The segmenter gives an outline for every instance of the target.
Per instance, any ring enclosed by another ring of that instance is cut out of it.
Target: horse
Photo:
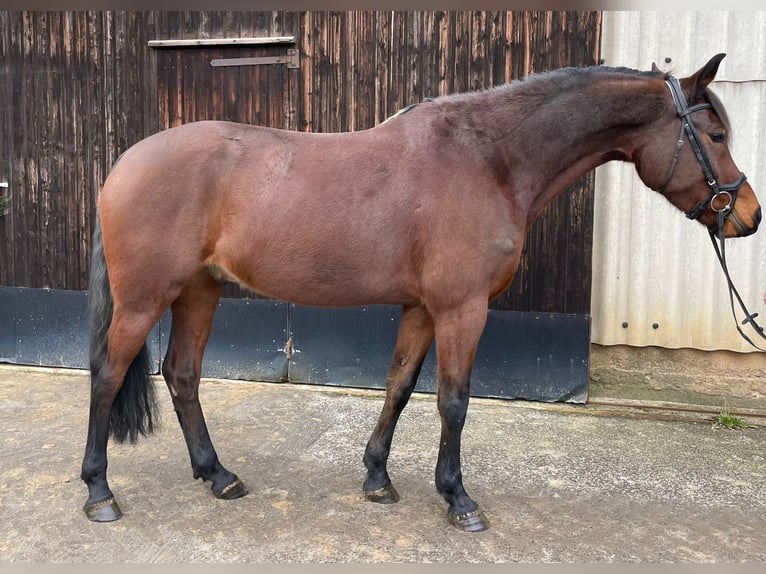
[[[223,282],[232,281],[267,297],[310,306],[337,307],[382,304],[401,306],[402,311],[381,412],[364,451],[364,498],[377,503],[394,503],[400,499],[386,468],[396,424],[412,393],[428,349],[435,340],[437,359],[437,406],[441,424],[434,485],[447,504],[447,520],[461,531],[476,532],[490,527],[485,513],[465,490],[461,468],[461,436],[468,411],[471,370],[490,302],[510,285],[519,264],[526,230],[551,201],[593,168],[610,161],[632,162],[642,183],[711,231],[720,219],[725,237],[744,237],[757,231],[762,212],[754,191],[732,159],[727,143],[731,129],[722,103],[709,87],[725,54],[717,54],[691,76],[680,78],[657,70],[596,66],[548,70],[483,90],[441,96],[409,106],[406,111],[370,129],[341,133],[305,133],[219,121],[197,121],[160,131],[134,144],[118,158],[101,188],[93,237],[89,292],[91,389],[88,429],[81,476],[89,491],[83,510],[90,521],[117,521],[123,514],[107,481],[107,444],[110,436],[120,443],[151,433],[156,425],[155,402],[146,337],[168,307],[173,321],[161,370],[187,445],[194,478],[208,482],[215,497],[232,500],[248,494],[244,483],[220,462],[210,437],[198,397],[202,359]]]

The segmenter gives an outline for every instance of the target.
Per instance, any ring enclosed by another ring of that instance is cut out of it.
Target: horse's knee
[[[467,411],[469,402],[469,397],[468,384],[455,387],[444,385],[439,388],[437,401],[439,410],[445,423],[451,427],[459,424],[462,428]]]

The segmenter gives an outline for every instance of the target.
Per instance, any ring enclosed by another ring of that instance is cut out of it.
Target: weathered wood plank
[[[291,45],[295,43],[295,36],[270,36],[266,30],[267,35],[258,37],[234,38],[196,38],[180,40],[154,40],[148,41],[148,46],[155,48],[170,48],[193,47],[218,46],[243,46],[262,45],[285,44]],[[207,22],[202,22],[199,32],[202,33],[206,27]]]
[[[12,148],[13,142],[8,132],[13,132],[13,117],[11,113],[11,59],[9,34],[0,34],[0,181],[8,185],[0,190],[7,199],[15,191],[11,186],[15,180],[13,176],[11,158],[15,155]],[[13,242],[13,218],[10,205],[0,209],[0,285],[12,284],[14,264],[14,251],[10,247]],[[10,30],[12,25],[10,12],[0,10],[0,30]]]
[[[160,129],[196,119],[221,118],[299,130],[336,131],[365,129],[379,123],[405,105],[436,95],[485,88],[534,72],[566,65],[585,65],[597,62],[601,21],[599,12],[370,11],[350,12],[159,12],[4,12],[0,14],[0,72],[4,81],[0,95],[0,168],[8,170],[13,196],[13,210],[0,220],[0,284],[86,289],[90,239],[97,193],[115,158],[131,144]],[[531,228],[514,285],[495,303],[495,308],[589,312],[592,180],[590,176],[572,187],[572,193],[552,205]],[[224,71],[210,67],[210,57],[251,57],[284,55],[283,38],[292,38],[299,51],[299,70],[276,65]],[[151,47],[149,41],[201,40],[233,42],[233,46]],[[277,45],[241,45],[243,39],[267,37]]]

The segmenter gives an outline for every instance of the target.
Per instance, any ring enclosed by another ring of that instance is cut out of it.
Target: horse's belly
[[[305,305],[342,307],[372,304],[413,304],[419,302],[418,290],[414,280],[407,274],[390,265],[373,265],[365,268],[338,260],[307,261],[299,257],[273,259],[258,257],[251,262],[226,263],[222,262],[211,263],[208,267],[212,276],[221,282],[230,281],[267,297]]]

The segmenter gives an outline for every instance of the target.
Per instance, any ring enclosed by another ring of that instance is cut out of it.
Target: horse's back
[[[105,244],[127,236],[133,245],[120,247],[143,263],[153,253],[158,271],[170,265],[183,277],[205,266],[266,296],[305,304],[340,306],[380,303],[418,304],[428,288],[422,281],[440,283],[454,265],[451,260],[469,260],[483,268],[475,277],[495,271],[504,252],[493,250],[493,260],[479,261],[470,255],[478,247],[508,243],[508,217],[499,196],[491,196],[497,183],[482,165],[464,157],[459,170],[450,169],[455,160],[454,141],[438,146],[427,124],[410,111],[401,118],[369,130],[336,134],[310,134],[217,121],[197,122],[166,130],[138,143],[126,153],[107,181],[102,197],[102,220],[109,228],[104,237]]]
[[[407,204],[417,198],[409,189],[391,184],[395,170],[390,169],[373,134],[307,134],[227,122],[205,121],[174,127],[144,139],[126,152],[108,178],[101,196],[102,221],[105,227],[105,244],[121,242],[121,253],[131,251],[144,262],[150,253],[160,260],[164,250],[175,255],[172,267],[187,275],[196,267],[208,266],[224,277],[239,281],[255,291],[278,298],[317,304],[360,304],[371,300],[408,301],[414,297],[409,285],[411,244],[405,246],[414,208]]]

